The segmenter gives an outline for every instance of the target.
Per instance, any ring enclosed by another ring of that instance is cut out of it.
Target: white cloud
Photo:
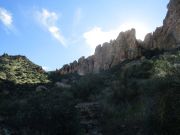
[[[50,68],[46,66],[41,67],[44,69],[42,70],[49,71],[50,71]]]
[[[41,12],[37,12],[36,15],[37,18],[39,23],[41,24],[46,28],[48,32],[50,32],[53,37],[60,43],[64,46],[66,46],[65,39],[63,35],[61,34],[60,30],[57,25],[58,17],[57,13],[48,11],[47,9],[42,9],[42,11]]]
[[[3,24],[4,25],[8,28],[11,28],[12,26],[13,21],[12,14],[4,8],[0,7],[0,20]]]
[[[73,21],[73,25],[76,26],[79,24],[82,18],[82,9],[81,8],[77,8],[74,15]]]
[[[151,31],[151,29],[147,24],[140,22],[131,22],[129,23],[124,23],[120,26],[119,30],[124,31],[128,30],[132,28],[135,28],[136,30],[136,38],[139,39],[144,40],[145,35]]]
[[[115,29],[114,29],[107,31],[103,31],[101,27],[94,27],[88,31],[83,34],[83,36],[86,42],[92,50],[94,50],[96,46],[105,42],[109,42],[112,39],[116,39],[118,35],[121,31],[125,31],[131,29],[131,28],[135,28],[136,30],[136,35],[137,39],[139,39],[143,40],[145,35],[149,32],[150,32],[150,30],[145,24],[137,22],[133,22],[129,23],[124,23]]]
[[[113,39],[117,36],[118,32],[115,30],[111,30],[106,32],[101,30],[103,29],[99,28],[101,27],[95,27],[93,28],[89,31],[84,33],[83,36],[84,37],[86,42],[90,47],[92,49],[94,49],[96,46],[105,42],[107,42],[111,39]]]

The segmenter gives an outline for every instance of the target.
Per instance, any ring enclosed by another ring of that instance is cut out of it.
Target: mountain
[[[24,56],[19,55],[15,56],[11,56],[7,54],[2,54],[4,55],[0,56],[0,79],[5,80],[12,81],[12,82],[21,84],[26,83],[44,83],[48,82],[48,78],[47,75],[43,69],[39,66],[33,63],[28,59]]]
[[[145,37],[144,41],[137,40],[136,38],[136,34],[135,29],[132,29],[125,32],[121,32],[117,38],[117,39],[105,43],[96,47],[94,55],[91,56],[87,58],[83,57],[82,57],[77,61],[75,61],[72,63],[64,65],[58,72],[61,74],[75,73],[76,72],[81,75],[83,75],[89,73],[97,73],[102,70],[106,70],[118,64],[127,59],[134,59],[138,57],[142,57],[144,49],[147,50],[171,50],[171,49],[180,47],[180,1],[178,0],[171,0],[169,4],[168,5],[168,11],[166,16],[163,22],[163,26],[159,27],[155,30],[155,32],[147,34]]]
[[[135,36],[135,29],[120,33],[117,39],[96,47],[95,54],[87,58],[82,57],[77,61],[65,66],[59,70],[47,73],[39,66],[33,63],[24,56],[12,56],[5,54],[0,57],[0,135],[179,135],[180,131],[180,72],[179,25],[179,18],[180,4],[179,0],[170,0],[168,7],[168,12],[162,27],[157,28],[154,33],[147,34],[144,41],[137,40]],[[48,78],[52,79],[49,82]]]

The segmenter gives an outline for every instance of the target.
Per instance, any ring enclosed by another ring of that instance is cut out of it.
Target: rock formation
[[[168,5],[168,11],[166,16],[163,22],[163,26],[159,27],[155,30],[155,32],[147,34],[144,41],[144,46],[142,47],[149,49],[159,48],[160,49],[169,49],[176,48],[180,46],[180,1],[178,0],[170,0],[170,2]]]
[[[131,30],[125,32],[121,32],[119,35],[116,40],[112,41],[109,43],[105,43],[101,46],[102,45],[97,46],[95,51],[94,58],[94,72],[98,72],[101,70],[105,70],[110,68],[115,65],[116,65],[121,62],[125,60],[126,59],[131,59],[135,58],[139,56],[139,49],[135,35],[135,29],[131,29]]]
[[[140,55],[139,50],[138,43],[135,36],[135,29],[132,29],[125,32],[121,32],[117,38],[117,39],[112,41],[109,43],[107,43],[107,42],[102,45],[99,45],[96,47],[94,55],[91,56],[87,58],[83,57],[82,57],[77,61],[79,62],[75,61],[74,62],[69,64],[70,65],[65,65],[59,70],[57,71],[61,73],[59,74],[64,74],[77,72],[78,74],[83,75],[87,73],[92,73],[92,72],[96,73],[100,71],[100,70],[104,70],[108,69],[117,64],[125,60],[126,59],[132,59],[137,57]]]
[[[178,0],[170,0],[169,4],[168,5],[168,11],[166,16],[163,22],[163,26],[159,27],[152,33],[147,34],[145,37],[144,41],[138,41],[135,36],[136,34],[135,29],[131,29],[131,30],[125,32],[121,32],[117,38],[117,39],[113,40],[108,43],[107,42],[102,45],[99,45],[96,47],[94,55],[91,56],[87,58],[81,57],[79,60],[64,66],[59,70],[57,71],[61,74],[73,73],[77,72],[78,74],[83,75],[87,73],[98,73],[99,71],[108,69],[117,64],[127,59],[133,59],[138,57],[142,55],[141,50],[141,48],[151,50],[157,48],[155,49],[160,49],[167,50],[180,47],[180,1]]]

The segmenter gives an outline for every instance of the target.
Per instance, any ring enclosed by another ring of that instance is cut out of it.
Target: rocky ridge
[[[57,70],[60,74],[64,74],[73,73],[77,72],[79,75],[83,75],[89,73],[98,73],[99,71],[108,69],[118,64],[127,59],[134,59],[138,57],[142,56],[142,48],[150,50],[154,49],[167,50],[175,48],[178,48],[180,45],[180,1],[178,0],[170,0],[170,1],[168,5],[168,11],[166,16],[163,22],[163,26],[159,27],[152,33],[148,33],[145,37],[144,41],[140,41],[136,39],[136,33],[135,29],[132,29],[125,32],[121,32],[117,38],[118,39],[112,40],[96,47],[94,55],[87,57],[89,58],[82,57],[77,61],[75,61],[72,63],[64,65],[61,69]]]
[[[145,38],[143,43],[143,47],[149,49],[157,48],[162,49],[169,49],[176,48],[180,46],[180,1],[178,0],[170,0],[170,1],[167,7],[168,9],[168,11],[166,16],[163,22],[163,26],[159,27],[152,33],[147,34]]]
[[[87,57],[89,58],[82,57],[77,61],[75,61],[72,63],[64,65],[58,72],[61,74],[75,73],[76,71],[79,75],[83,75],[87,73],[98,73],[99,71],[108,69],[127,59],[133,59],[139,56],[140,56],[140,50],[138,42],[136,39],[135,35],[136,35],[135,29],[132,29],[125,32],[121,32],[117,38],[116,40],[111,40],[109,43],[107,42],[102,45],[99,45],[96,47],[94,55]]]

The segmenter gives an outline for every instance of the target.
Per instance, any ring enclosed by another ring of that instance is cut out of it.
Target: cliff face
[[[141,56],[141,49],[139,48],[152,49],[156,49],[154,48],[163,49],[169,49],[176,48],[180,46],[180,1],[178,0],[170,0],[169,4],[168,5],[168,11],[166,16],[163,22],[163,26],[159,27],[152,33],[147,34],[143,42],[138,42],[135,35],[136,35],[135,29],[131,29],[131,30],[125,32],[121,32],[117,38],[117,39],[110,41],[110,43],[105,43],[96,47],[94,55],[91,56],[87,58],[81,57],[79,60],[69,64],[70,65],[64,65],[58,72],[61,74],[75,73],[76,72],[81,75],[83,75],[87,73],[97,73],[101,70],[105,70],[110,68],[115,65],[127,59],[133,59],[139,56]]]
[[[93,73],[91,72],[97,73],[101,70],[105,70],[110,68],[115,65],[125,60],[126,59],[132,59],[140,55],[139,50],[138,43],[135,36],[135,29],[131,29],[131,30],[125,32],[121,32],[117,38],[117,39],[112,41],[109,43],[107,43],[107,42],[102,45],[99,45],[96,47],[94,55],[91,56],[85,59],[85,57],[81,57],[78,61],[73,61],[75,62],[68,64],[70,65],[65,65],[57,72],[60,72],[60,74],[64,74],[77,72],[78,74],[83,75],[87,73]]]
[[[117,38],[116,40],[112,41],[109,43],[105,43],[101,46],[102,45],[97,46],[95,51],[94,58],[94,72],[98,72],[101,70],[105,70],[110,68],[115,65],[116,65],[121,62],[125,60],[126,59],[132,59],[138,56],[139,55],[138,50],[138,44],[136,40],[135,33],[135,29],[131,29],[131,30],[125,32],[121,32]]]
[[[159,27],[155,30],[155,32],[147,34],[145,38],[143,47],[149,49],[157,48],[162,49],[168,49],[175,48],[180,46],[180,1],[178,0],[170,0],[170,1],[167,7],[168,9],[167,15],[166,16],[163,22],[163,26]]]

